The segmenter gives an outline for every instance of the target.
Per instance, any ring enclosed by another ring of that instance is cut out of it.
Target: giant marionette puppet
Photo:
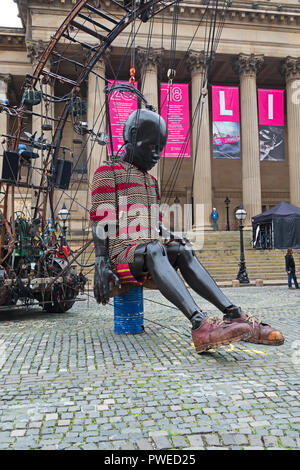
[[[125,145],[123,153],[117,158],[106,162],[96,170],[93,180],[91,218],[93,222],[93,233],[96,259],[95,263],[94,292],[97,303],[108,303],[111,285],[118,286],[120,282],[143,283],[146,278],[150,276],[161,293],[172,303],[181,310],[191,323],[191,333],[197,353],[201,353],[209,349],[241,340],[259,344],[278,345],[283,344],[284,340],[282,333],[246,315],[227,298],[198,260],[191,248],[187,239],[171,232],[167,232],[159,221],[157,233],[164,234],[165,242],[160,243],[153,227],[156,223],[155,211],[151,211],[151,207],[159,204],[158,184],[155,178],[148,173],[157,163],[167,140],[167,127],[165,121],[156,113],[147,109],[141,109],[131,114],[124,125],[123,134]],[[177,271],[178,269],[186,283],[198,294],[218,308],[223,314],[223,319],[209,318],[195,302]],[[133,231],[131,222],[136,216],[137,207],[144,208],[138,224]]]

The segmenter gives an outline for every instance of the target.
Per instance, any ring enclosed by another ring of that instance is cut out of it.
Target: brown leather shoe
[[[247,324],[253,327],[253,334],[247,339],[244,338],[243,340],[249,342],[259,344],[278,346],[284,344],[284,338],[281,332],[273,328],[269,325],[261,322],[253,316],[248,316],[244,313],[242,313],[240,318],[232,319],[224,316],[224,321],[229,324]]]
[[[192,331],[192,337],[196,351],[199,354],[207,350],[232,343],[251,336],[253,335],[253,330],[250,324],[246,322],[231,323],[225,322],[218,318],[205,318],[200,327]]]

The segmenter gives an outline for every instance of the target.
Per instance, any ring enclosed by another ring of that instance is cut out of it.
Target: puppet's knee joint
[[[187,262],[191,261],[190,262],[194,259],[195,255],[194,251],[189,248],[188,247],[184,245],[180,245],[178,256],[183,257]]]
[[[153,259],[155,259],[162,256],[166,256],[166,251],[164,247],[161,243],[157,241],[154,241],[147,244],[146,254],[147,252],[147,257],[149,257]]]

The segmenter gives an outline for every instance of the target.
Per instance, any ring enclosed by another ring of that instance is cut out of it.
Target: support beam
[[[3,101],[8,99],[8,87],[9,75],[0,75],[0,101]],[[8,118],[7,113],[4,112],[0,113],[0,136],[1,134],[5,135],[8,134]],[[5,150],[5,146],[1,145],[0,150],[0,179],[2,175],[3,155],[3,150]],[[3,140],[2,136],[0,140]]]
[[[243,205],[247,212],[247,217],[245,225],[245,229],[251,229],[252,225],[252,217],[261,213],[261,187],[260,164],[260,154],[258,124],[257,99],[256,77],[263,64],[264,59],[262,55],[248,54],[239,54],[233,68],[238,73],[240,78],[241,126],[242,179],[243,193]]]
[[[192,77],[192,116],[193,122],[192,135],[193,175],[193,182],[194,224],[194,231],[211,230],[211,225],[210,216],[212,209],[212,187],[211,164],[211,152],[209,110],[208,96],[206,92],[207,86],[206,80],[207,68],[207,59],[204,51],[189,51],[187,59],[187,65]],[[203,210],[198,211],[201,205]]]
[[[136,62],[141,72],[141,83],[139,88],[146,99],[155,109],[158,113],[158,101],[159,97],[158,88],[158,66],[160,62],[162,51],[161,49],[155,49],[151,48],[147,49],[138,47],[136,51]],[[157,180],[160,185],[160,163],[158,163],[150,172]]]
[[[105,83],[103,79],[94,74],[90,74],[88,84],[88,124],[89,128],[93,128],[96,133],[106,132],[106,118],[105,95],[104,89]],[[107,147],[99,145],[97,142],[93,141],[89,137],[87,149],[87,158],[88,180],[89,187],[88,192],[89,193],[88,200],[89,208],[91,203],[91,187],[94,173],[99,166],[106,160],[107,154]],[[100,77],[105,77],[105,60],[99,60],[93,69]]]
[[[288,147],[289,169],[290,193],[290,203],[296,206],[300,207],[300,161],[299,157],[300,151],[300,95],[299,91],[300,83],[300,58],[287,57],[282,64],[282,73],[284,74],[286,82],[287,110]]]

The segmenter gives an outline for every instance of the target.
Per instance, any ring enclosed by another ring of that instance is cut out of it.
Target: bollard
[[[114,296],[114,329],[115,333],[122,334],[138,334],[144,332],[143,322],[144,318],[143,311],[143,288],[139,286],[133,288],[122,294]]]

